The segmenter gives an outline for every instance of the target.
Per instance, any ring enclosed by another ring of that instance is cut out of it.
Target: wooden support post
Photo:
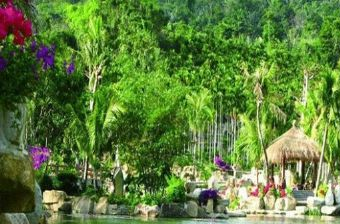
[[[281,183],[282,185],[285,181],[285,162],[286,162],[284,157],[282,162],[282,166],[281,170],[282,169]]]
[[[305,162],[303,161],[301,161],[301,185],[304,186],[305,182]]]
[[[312,187],[315,188],[316,187],[316,183],[318,170],[318,163],[316,162],[314,162],[313,179],[312,177]]]

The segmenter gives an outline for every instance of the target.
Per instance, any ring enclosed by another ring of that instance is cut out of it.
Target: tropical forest
[[[340,166],[340,1],[336,0],[55,0],[0,0],[0,224],[140,224],[253,223],[320,224],[327,220],[340,224]]]

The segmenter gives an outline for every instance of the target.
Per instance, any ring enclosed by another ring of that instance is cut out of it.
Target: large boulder
[[[334,204],[334,196],[332,191],[332,187],[330,183],[328,189],[328,190],[325,196],[325,205],[328,206],[333,206]]]
[[[288,196],[284,198],[285,205],[284,208],[285,211],[291,211],[296,209],[296,206],[297,202],[295,198],[291,196]]]
[[[26,216],[29,221],[30,224],[39,224],[44,217],[43,214],[42,197],[42,195],[40,187],[37,182],[36,184],[35,182],[35,211],[32,213],[27,213]]]
[[[66,193],[63,191],[52,190],[48,191],[44,191],[43,194],[43,203],[47,209],[53,212],[58,212],[60,207],[63,205],[67,197]]]
[[[58,212],[65,214],[72,214],[72,202],[66,201],[68,202],[64,202],[58,209]]]
[[[32,163],[28,156],[18,154],[14,154],[0,151],[0,203],[0,213],[4,213],[9,212],[9,213],[24,212],[33,212],[35,207],[35,189],[34,172],[32,167]]]
[[[122,205],[112,204],[114,205],[109,205],[108,208],[108,215],[129,215],[129,209],[126,205]]]
[[[335,187],[334,192],[335,200],[336,204],[340,204],[340,185],[339,184]]]
[[[227,209],[226,211],[226,206],[220,204],[216,206],[214,210],[216,214],[217,213],[226,213]]]
[[[249,210],[253,210],[251,211],[263,209],[265,208],[264,200],[261,198],[259,197],[249,196],[244,205],[244,209],[245,208]]]
[[[188,217],[188,215],[186,212],[184,204],[180,203],[170,203],[168,204],[162,204],[161,207],[159,217],[170,218],[175,218]]]
[[[51,204],[60,202],[65,200],[67,196],[65,192],[63,191],[52,190],[48,190],[43,192],[43,203],[46,204]]]
[[[151,206],[143,204],[140,204],[135,207],[135,209],[134,214],[137,215],[141,215],[141,216],[154,218],[158,216],[159,212],[159,209],[157,205]]]
[[[33,212],[35,207],[35,183],[32,162],[27,152],[23,150],[25,127],[24,128],[27,112],[25,104],[17,104],[13,110],[0,106],[0,184],[0,213],[16,213]]]
[[[189,201],[185,204],[185,209],[187,214],[189,215],[187,216],[194,218],[198,216],[198,204],[194,201]]]
[[[88,214],[93,214],[94,207],[94,203],[89,197],[83,196],[82,197],[78,197],[73,200],[73,213]]]
[[[206,208],[206,212],[210,214],[213,213],[214,213],[214,200],[212,199],[208,199]]]
[[[101,197],[98,202],[99,203],[96,203],[94,211],[95,214],[104,214],[104,215],[108,213],[108,206],[109,208],[108,198],[106,197]]]
[[[307,198],[307,207],[312,209],[316,207],[320,207],[319,208],[323,205],[325,205],[325,200],[321,198],[315,197],[311,197],[311,196]]]
[[[3,224],[30,224],[25,214],[21,213],[8,213],[6,214],[0,214],[0,223]]]
[[[274,195],[270,195],[268,194],[264,197],[265,209],[268,210],[274,210],[275,208],[275,203],[276,199]]]
[[[275,210],[281,211],[284,210],[285,206],[285,202],[284,198],[278,198],[275,203]]]
[[[321,211],[322,215],[324,215],[335,216],[340,215],[340,205],[332,206],[328,206],[326,205],[321,207]]]
[[[186,182],[185,184],[185,188],[187,193],[193,193],[197,186],[196,182]]]

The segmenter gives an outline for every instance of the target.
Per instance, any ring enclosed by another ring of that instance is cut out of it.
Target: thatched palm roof
[[[273,142],[266,150],[267,151],[268,161],[275,164],[282,163],[283,158],[287,161],[298,161],[298,160],[314,162],[318,162],[320,157],[320,153],[318,144],[307,136],[306,136],[302,130],[298,128],[294,126],[286,132],[281,136],[275,140]]]

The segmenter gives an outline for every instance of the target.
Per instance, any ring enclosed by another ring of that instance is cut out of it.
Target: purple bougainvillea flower
[[[73,61],[67,66],[66,71],[68,75],[70,75],[74,73],[75,69],[75,63]]]
[[[6,70],[5,69],[7,65],[7,62],[4,58],[0,56],[0,71]]]
[[[31,51],[34,52],[37,50],[37,43],[34,39],[34,41],[32,41],[30,48],[31,46]]]
[[[232,168],[229,164],[225,163],[219,155],[218,155],[214,158],[214,162],[216,166],[220,169],[224,171],[232,170]]]
[[[49,49],[47,46],[43,45],[41,45],[37,52],[36,56],[38,60],[38,61],[42,61],[42,64],[43,70],[47,70],[48,68],[52,68],[54,65],[55,50],[55,46],[51,46]]]
[[[33,168],[36,170],[40,168],[42,164],[46,162],[50,157],[50,151],[47,147],[43,147],[33,146],[32,148],[31,146],[29,151],[33,161]]]
[[[208,199],[211,199],[216,200],[218,196],[218,194],[217,190],[212,189],[209,189],[205,190],[201,191],[201,192],[198,199],[199,199],[199,203],[200,205],[205,204],[207,203]]]

